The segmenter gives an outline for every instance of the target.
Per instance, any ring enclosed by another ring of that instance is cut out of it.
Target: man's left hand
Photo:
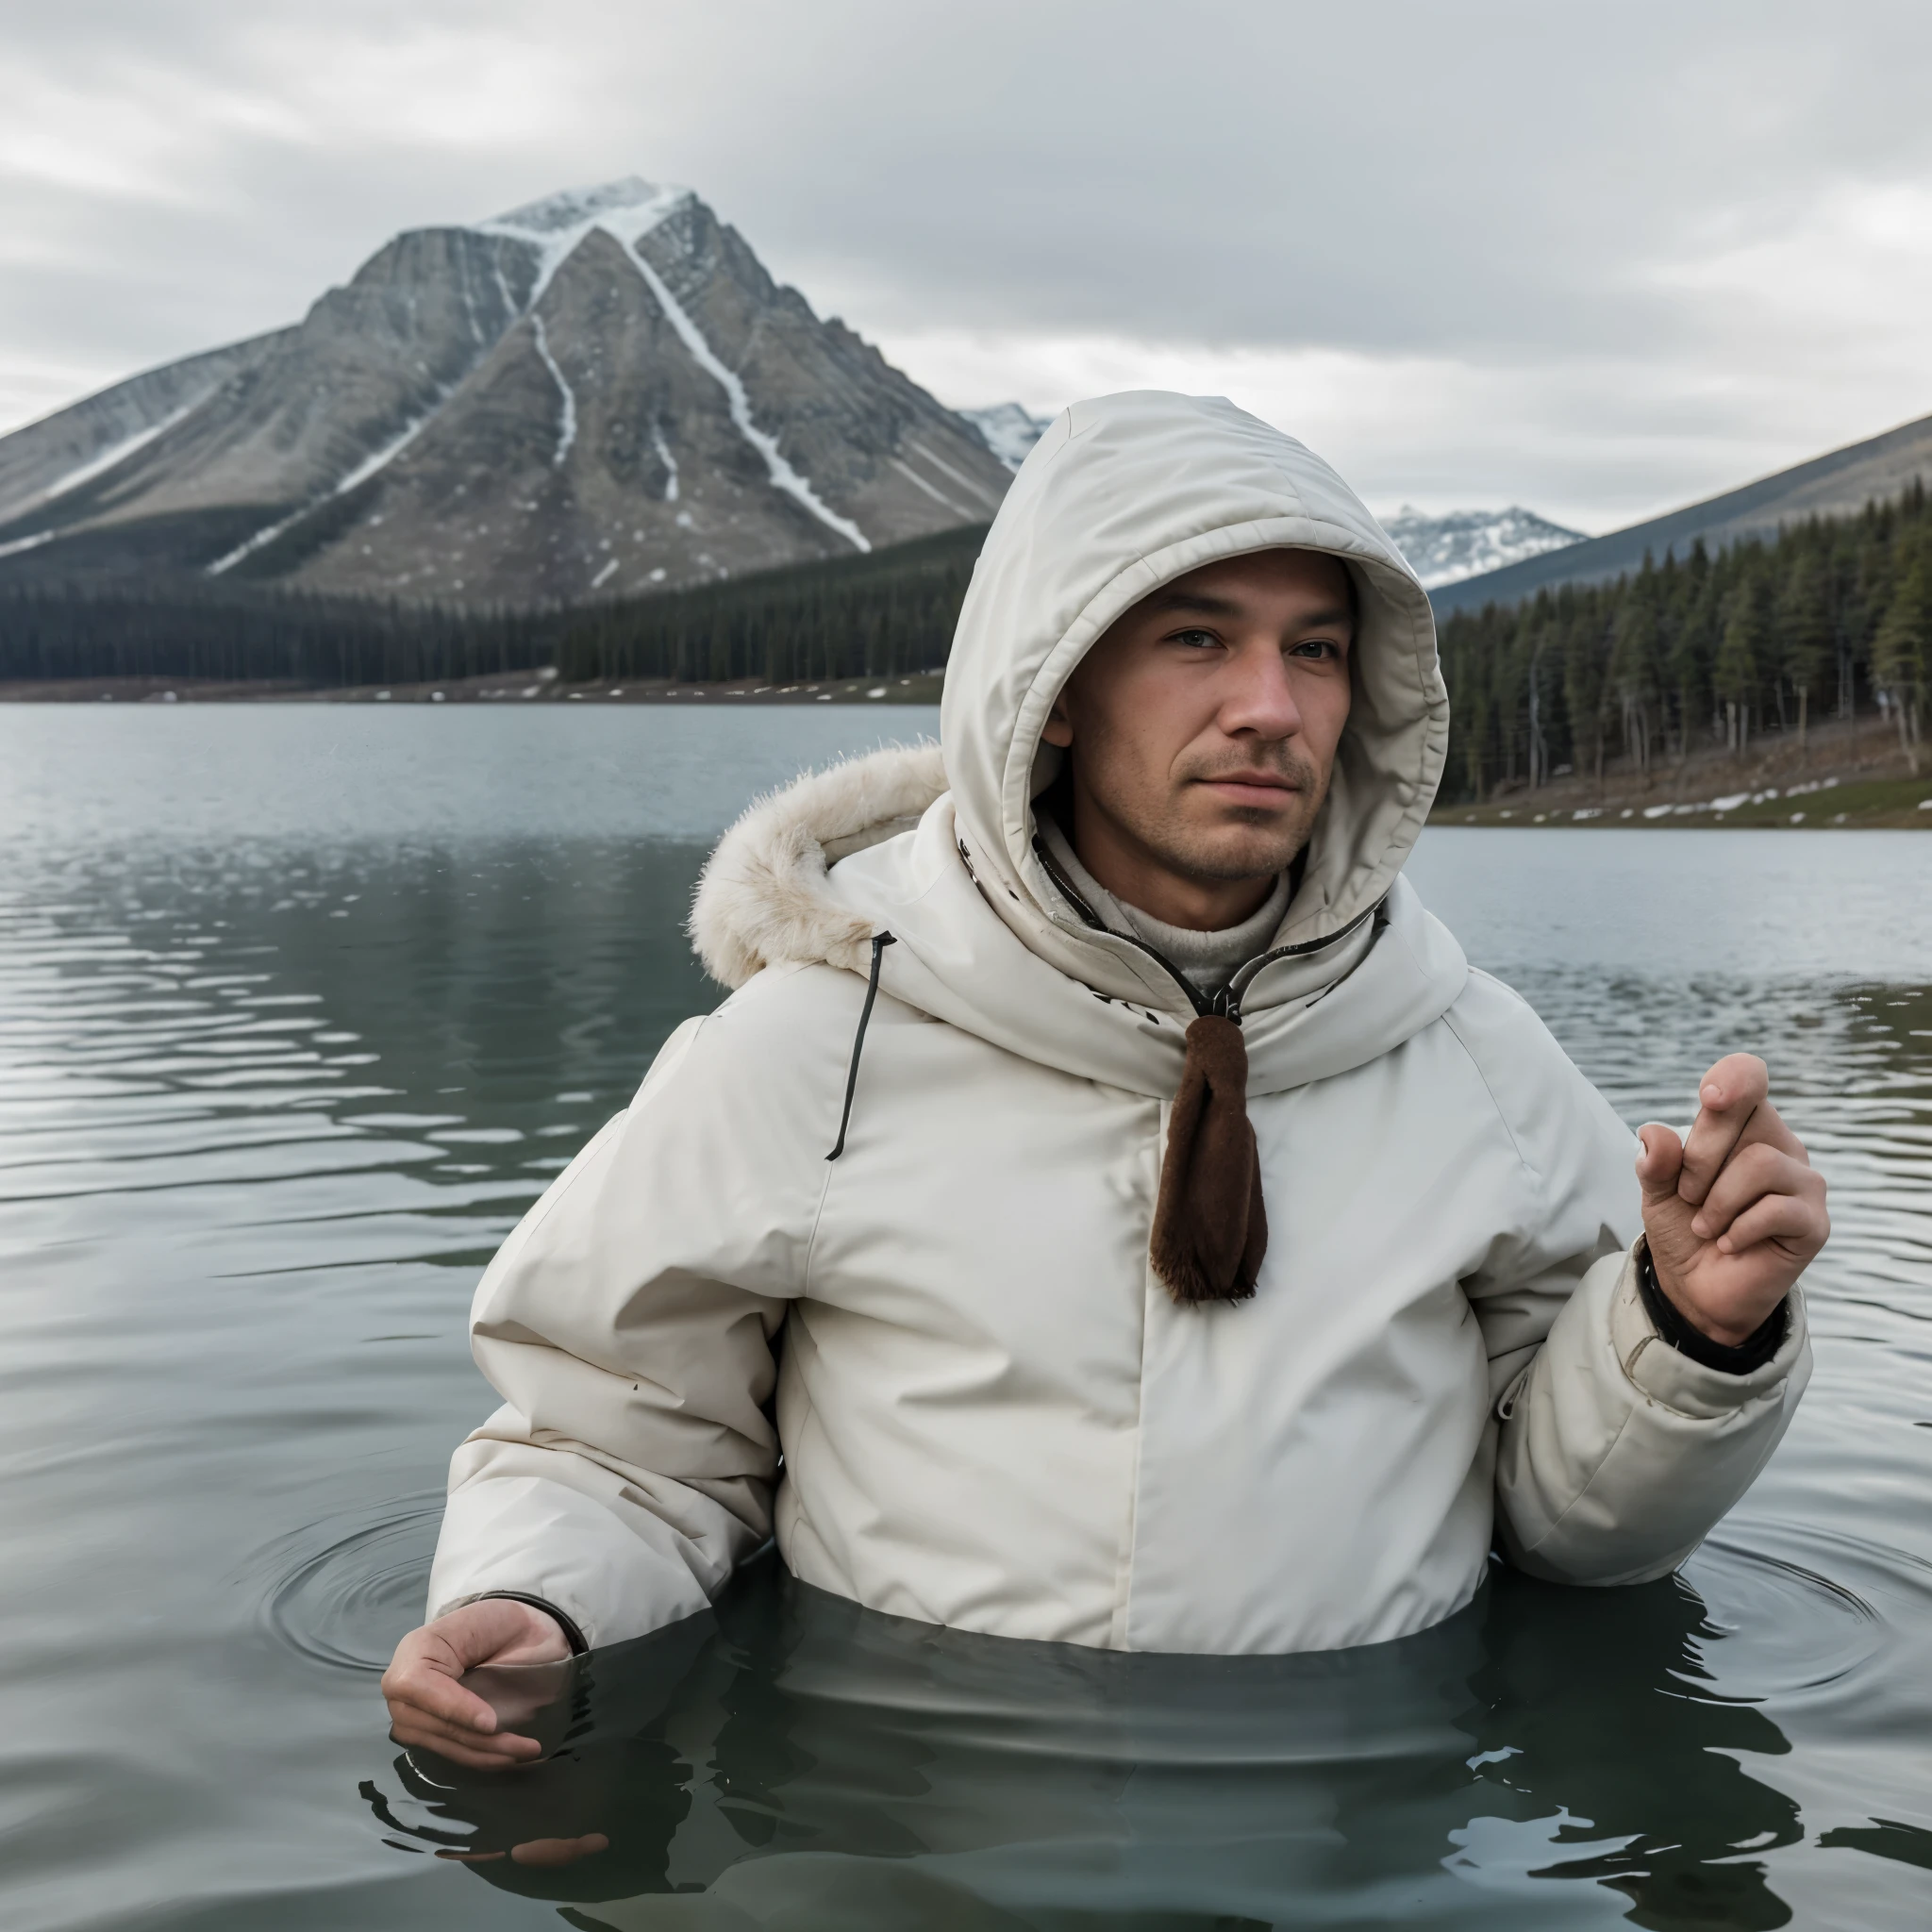
[[[1637,1164],[1646,1232],[1658,1284],[1681,1314],[1707,1338],[1727,1347],[1743,1343],[1771,1315],[1829,1236],[1825,1180],[1811,1168],[1805,1147],[1769,1103],[1766,1063],[1754,1056],[1734,1053],[1716,1062],[1700,1083],[1700,1111],[1686,1141],[1668,1126],[1652,1123],[1639,1130],[1642,1149]]]

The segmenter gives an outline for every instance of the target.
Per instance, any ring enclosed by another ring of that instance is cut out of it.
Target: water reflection
[[[1680,1118],[1713,1041],[1761,1042],[1833,1189],[1837,1236],[1811,1285],[1818,1374],[1784,1449],[1681,1586],[1578,1597],[1504,1577],[1471,1616],[1407,1644],[1345,1658],[1191,1664],[1006,1646],[869,1618],[762,1574],[707,1622],[593,1665],[564,1756],[528,1782],[445,1787],[391,1766],[373,1678],[420,1608],[449,1447],[491,1405],[463,1346],[475,1270],[581,1140],[627,1098],[658,1039],[711,998],[678,933],[706,829],[815,750],[774,714],[726,726],[640,711],[542,744],[429,713],[348,731],[330,714],[204,710],[178,717],[0,713],[0,1923],[51,1928],[324,1932],[639,1925],[1389,1924],[1826,1924],[1921,1932],[1932,1851],[1932,838],[1428,834],[1417,876],[1477,958],[1521,986],[1627,1119]]]
[[[1685,1581],[1613,1592],[1562,1590],[1500,1573],[1473,1608],[1434,1631],[1368,1650],[1265,1660],[1140,1657],[970,1636],[886,1617],[795,1584],[767,1559],[708,1616],[582,1661],[558,1708],[556,1756],[528,1771],[492,1778],[407,1757],[364,1794],[394,1840],[464,1859],[491,1886],[580,1907],[572,1923],[613,1926],[1009,1926],[1616,1923],[1776,1927],[1791,1919],[1758,1855],[1803,1838],[1797,1805],[1747,1767],[1790,1748],[1764,1710],[1716,1687],[1702,1653],[1724,1635]],[[525,1862],[510,1854],[534,1842],[541,1858],[600,1841],[564,1864]]]

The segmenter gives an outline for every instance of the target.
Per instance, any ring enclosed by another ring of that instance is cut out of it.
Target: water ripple
[[[242,1573],[261,1622],[276,1640],[306,1658],[336,1668],[379,1675],[401,1636],[420,1621],[443,1500],[441,1491],[428,1491],[387,1502],[371,1509],[338,1513],[308,1524],[262,1548]]]

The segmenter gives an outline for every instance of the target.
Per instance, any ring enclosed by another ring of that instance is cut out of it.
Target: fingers
[[[397,1741],[412,1748],[427,1748],[452,1757],[464,1753],[462,1759],[494,1766],[529,1761],[542,1753],[539,1741],[513,1732],[484,1735],[466,1725],[445,1723],[406,1704],[391,1702],[392,1735]]]
[[[1754,1054],[1735,1053],[1724,1057],[1710,1068],[1700,1084],[1699,1098],[1701,1107],[1709,1111],[1747,1115],[1767,1099],[1769,1087],[1767,1063]]]
[[[1824,1188],[1823,1178],[1802,1161],[1769,1145],[1760,1143],[1739,1149],[1722,1172],[1690,1222],[1690,1230],[1699,1240],[1720,1241],[1742,1213],[1765,1197],[1776,1196],[1810,1199],[1822,1212]]]
[[[1773,1194],[1760,1199],[1738,1216],[1716,1245],[1725,1255],[1742,1255],[1767,1241],[1774,1241],[1802,1266],[1815,1257],[1828,1238],[1829,1223],[1822,1203],[1795,1194]]]
[[[405,1660],[400,1651],[383,1676],[383,1694],[392,1709],[404,1705],[441,1723],[486,1738],[496,1729],[496,1713],[473,1690],[467,1690],[442,1667],[418,1657]]]
[[[491,1599],[465,1606],[404,1637],[381,1683],[396,1740],[408,1746],[428,1749],[471,1768],[496,1769],[540,1757],[542,1748],[535,1740],[502,1730],[497,1714],[488,1701],[458,1681],[467,1670],[494,1661],[537,1661],[544,1651],[568,1656],[569,1645],[554,1619],[529,1606],[508,1600]]]
[[[1676,1193],[1684,1155],[1683,1143],[1674,1130],[1661,1124],[1651,1123],[1639,1129],[1640,1152],[1635,1170],[1646,1201],[1666,1199]]]
[[[1699,1086],[1700,1110],[1685,1144],[1684,1163],[1677,1189],[1680,1197],[1692,1206],[1700,1206],[1755,1114],[1768,1100],[1768,1072],[1763,1061],[1753,1055],[1732,1054],[1715,1063]]]
[[[395,1741],[413,1751],[425,1751],[469,1770],[492,1773],[510,1770],[527,1761],[527,1757],[508,1757],[499,1753],[474,1749],[454,1741],[436,1742],[407,1738],[399,1728],[391,1733]],[[522,1743],[530,1743],[528,1740],[517,1740]]]

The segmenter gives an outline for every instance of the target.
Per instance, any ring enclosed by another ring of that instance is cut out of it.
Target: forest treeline
[[[1813,719],[1880,708],[1893,719],[1914,767],[1932,679],[1932,514],[1922,480],[1896,501],[1710,554],[1702,543],[1607,585],[1560,587],[1522,605],[1450,615],[1440,640],[1451,701],[1451,748],[1444,800],[1475,800],[1573,772],[1601,775],[1607,758],[1622,754],[1645,772],[1706,745],[1745,750],[1768,729],[1802,734]],[[251,586],[22,584],[0,588],[0,680],[123,677],[280,681],[308,687],[397,685],[514,674],[556,662],[565,681],[753,679],[773,685],[910,673],[942,667],[984,530],[947,532],[870,554],[568,611],[478,612],[292,594]]]
[[[120,677],[279,681],[305,687],[406,684],[519,672],[552,663],[562,621],[557,612],[487,613],[189,582],[138,585],[124,580],[101,587],[60,581],[0,585],[0,681]]]
[[[579,614],[563,635],[557,662],[565,681],[620,680],[723,681],[752,678],[774,685],[933,670],[944,664],[968,581],[987,531],[982,526],[953,530],[860,556],[773,571],[688,591],[614,601]]]
[[[1932,523],[1923,478],[1895,501],[1843,519],[1817,519],[1785,529],[1775,541],[1741,542],[1712,556],[1700,540],[1683,559],[1671,555],[1608,585],[1559,587],[1519,606],[1454,613],[1441,627],[1441,650],[1451,700],[1451,747],[1444,798],[1480,801],[1499,788],[1539,785],[1569,771],[1602,776],[1606,758],[1622,753],[1643,773],[1704,745],[1744,751],[1766,729],[1804,734],[1812,720],[1878,707],[1893,718],[1914,770],[1932,672]]]
[[[31,581],[0,586],[0,681],[122,677],[279,681],[311,687],[397,685],[509,674],[556,663],[566,680],[709,681],[746,678],[779,684],[941,668],[985,530],[973,526],[834,561],[787,567],[708,585],[563,610],[482,612],[322,596],[234,583]]]

